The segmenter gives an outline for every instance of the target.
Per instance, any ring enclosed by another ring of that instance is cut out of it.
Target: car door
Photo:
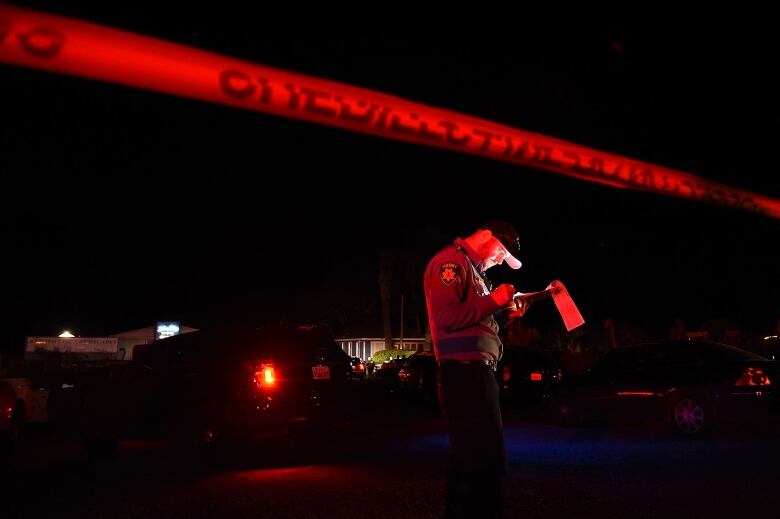
[[[632,352],[627,357],[622,369],[616,370],[611,381],[612,400],[611,411],[614,420],[626,423],[642,423],[654,421],[660,416],[665,389],[668,384],[670,361],[666,347],[661,344],[649,344],[631,348]]]
[[[648,414],[657,404],[656,389],[653,381],[652,364],[653,353],[646,348],[640,347],[632,347],[610,351],[593,367],[583,381],[579,396],[582,404],[589,413],[598,418],[610,421],[623,422],[633,422]]]
[[[121,390],[123,405],[126,411],[126,427],[134,436],[157,436],[167,429],[172,419],[181,415],[184,408],[182,403],[187,395],[191,380],[186,377],[188,360],[196,349],[200,336],[196,333],[163,339],[156,341],[137,359],[133,361],[134,367],[132,376]]]

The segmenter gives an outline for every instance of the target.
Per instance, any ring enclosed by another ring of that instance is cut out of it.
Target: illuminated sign
[[[156,328],[156,332],[155,339],[161,339],[177,335],[180,333],[180,326],[178,322],[161,322],[157,324]]]
[[[69,353],[116,353],[118,350],[118,338],[112,338],[90,337],[84,338],[40,337],[27,337],[26,342],[25,352],[30,353],[42,351]]]

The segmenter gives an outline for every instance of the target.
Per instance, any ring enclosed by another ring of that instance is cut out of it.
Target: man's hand
[[[491,292],[490,296],[498,307],[505,307],[509,304],[513,302],[513,298],[515,291],[514,285],[509,284],[502,284],[497,287],[493,292]]]
[[[512,320],[523,316],[531,305],[532,302],[521,299],[514,299],[503,308],[509,312],[507,316],[508,320]]]

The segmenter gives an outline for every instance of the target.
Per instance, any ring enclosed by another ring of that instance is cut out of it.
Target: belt
[[[444,359],[437,362],[439,366],[458,364],[482,364],[486,365],[494,371],[498,370],[497,369],[497,365],[498,361],[494,360],[482,360],[466,361],[462,361],[450,359]]]

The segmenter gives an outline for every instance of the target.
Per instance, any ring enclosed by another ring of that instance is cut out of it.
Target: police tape
[[[153,38],[56,15],[46,14],[0,4],[0,62],[99,80],[337,127],[390,139],[447,149],[554,172],[567,176],[620,188],[649,191],[671,196],[701,200],[758,212],[780,219],[780,200],[710,181],[685,172],[635,160],[448,110],[429,106],[371,90],[264,66]]]

